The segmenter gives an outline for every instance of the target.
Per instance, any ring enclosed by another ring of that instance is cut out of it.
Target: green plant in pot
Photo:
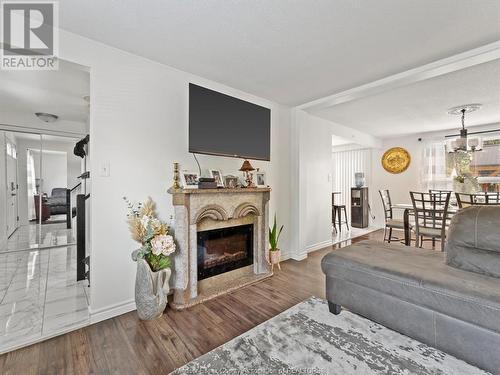
[[[279,262],[281,258],[281,251],[278,246],[279,238],[284,226],[282,225],[278,231],[277,224],[276,216],[275,214],[274,219],[273,227],[269,229],[269,242],[270,246],[269,253],[269,261],[271,265],[271,269],[273,270],[275,265],[277,265],[279,270],[281,270]]]

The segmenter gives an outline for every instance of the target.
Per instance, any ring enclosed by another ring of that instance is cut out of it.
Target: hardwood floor
[[[167,309],[163,317],[150,322],[140,321],[134,311],[25,348],[0,356],[0,374],[166,374],[252,328],[311,296],[325,297],[325,279],[320,267],[320,262],[323,256],[334,249],[348,245],[350,240],[343,243],[310,253],[306,260],[299,262],[291,260],[282,263],[282,271],[277,271],[273,277],[180,312]],[[383,231],[376,231],[352,240],[356,242],[366,239],[382,240]]]

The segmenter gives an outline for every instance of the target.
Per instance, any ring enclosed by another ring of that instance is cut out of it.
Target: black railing
[[[86,268],[89,266],[89,260],[86,254],[86,201],[90,196],[90,194],[78,194],[76,202],[76,232],[77,254],[77,281],[88,279],[90,283],[89,274]]]
[[[70,192],[72,192],[81,186],[82,184],[80,181],[79,183],[75,185],[71,190],[70,188]]]
[[[71,202],[71,193],[72,193],[77,189],[81,187],[82,183],[80,182],[77,184],[72,188],[66,190],[66,221],[67,229],[71,229],[72,227],[73,209]]]

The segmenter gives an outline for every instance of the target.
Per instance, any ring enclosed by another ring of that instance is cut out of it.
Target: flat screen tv
[[[258,160],[270,160],[270,119],[271,113],[270,109],[251,103],[190,83],[189,88],[189,152],[194,153],[216,155]]]

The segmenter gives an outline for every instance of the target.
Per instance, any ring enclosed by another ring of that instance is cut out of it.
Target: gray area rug
[[[234,339],[176,370],[172,374],[334,374],[348,375],[353,374],[447,374],[452,375],[487,374],[487,373],[449,355],[347,311],[343,311],[338,317],[330,313],[326,301],[316,298],[311,298],[289,309]]]

